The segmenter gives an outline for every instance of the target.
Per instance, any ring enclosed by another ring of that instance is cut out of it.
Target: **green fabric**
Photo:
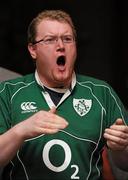
[[[9,179],[11,173],[12,180],[61,180],[78,179],[83,180],[87,179],[92,180],[97,180],[102,178],[102,165],[101,154],[105,141],[103,135],[105,128],[113,124],[116,119],[120,117],[124,119],[127,124],[128,122],[127,115],[121,102],[111,87],[106,82],[85,76],[77,75],[77,80],[76,85],[69,96],[57,107],[57,114],[65,118],[69,123],[67,128],[52,135],[46,135],[44,134],[38,137],[32,139],[26,140],[21,148],[20,148],[15,157],[4,169],[3,175],[5,179]],[[33,74],[5,82],[0,84],[0,133],[2,134],[12,126],[24,120],[42,109],[48,111],[49,107],[42,92],[44,89],[38,85]]]

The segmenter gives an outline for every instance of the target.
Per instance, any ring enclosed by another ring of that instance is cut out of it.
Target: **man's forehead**
[[[64,22],[60,22],[56,20],[43,19],[38,25],[37,27],[37,31],[39,34],[41,30],[42,34],[43,32],[52,33],[61,31],[62,32],[68,32],[72,33],[72,31],[71,27],[68,23]]]
[[[42,19],[38,24],[38,26],[43,26],[50,25],[50,26],[54,24],[57,24],[61,26],[62,25],[71,27],[70,26],[66,21],[60,21],[52,19],[49,19],[45,18],[47,19]]]

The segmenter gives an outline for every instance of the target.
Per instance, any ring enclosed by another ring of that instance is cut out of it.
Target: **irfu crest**
[[[83,116],[89,112],[91,108],[92,104],[92,100],[82,99],[73,99],[73,106],[76,112],[81,116]]]

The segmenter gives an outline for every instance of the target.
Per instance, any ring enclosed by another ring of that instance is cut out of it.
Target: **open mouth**
[[[66,61],[65,58],[65,56],[59,56],[57,60],[57,65],[61,65],[64,66]]]

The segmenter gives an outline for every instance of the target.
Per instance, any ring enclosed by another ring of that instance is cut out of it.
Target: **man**
[[[0,147],[0,165],[4,166],[3,179],[42,180],[49,180],[53,179],[58,180],[80,179],[82,180],[89,179],[94,180],[102,178],[102,166],[101,153],[106,143],[113,153],[114,157],[120,161],[124,162],[128,156],[124,158],[123,154],[127,156],[128,134],[128,128],[126,125],[126,112],[120,100],[110,86],[104,82],[93,78],[75,74],[74,70],[74,66],[77,54],[76,45],[76,32],[70,16],[66,13],[59,10],[51,10],[42,12],[36,17],[31,22],[28,29],[28,49],[32,57],[36,63],[36,73],[24,76],[24,77],[9,81],[0,85]]]

